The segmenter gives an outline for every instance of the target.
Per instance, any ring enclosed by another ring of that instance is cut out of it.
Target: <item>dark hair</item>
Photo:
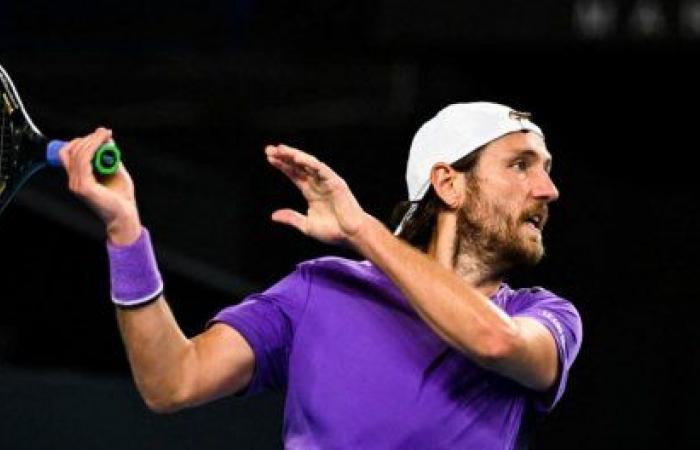
[[[438,212],[446,205],[437,195],[431,185],[422,199],[418,202],[418,206],[410,218],[404,222],[402,229],[398,237],[406,241],[413,246],[426,252],[434,229]],[[476,164],[485,146],[482,146],[449,166],[460,172],[470,172]],[[393,228],[397,227],[404,216],[414,202],[408,201],[400,201],[393,209],[390,222]]]

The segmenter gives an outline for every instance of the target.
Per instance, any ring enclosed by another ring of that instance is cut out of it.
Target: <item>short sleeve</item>
[[[207,327],[217,323],[227,324],[240,333],[252,348],[255,358],[255,369],[249,385],[237,395],[249,396],[267,390],[283,390],[287,383],[288,361],[295,330],[305,308],[308,296],[310,282],[307,264],[300,264],[293,272],[262,293],[250,295],[237,305],[226,307],[207,323]]]
[[[551,410],[561,398],[565,390],[570,369],[579,352],[583,336],[582,323],[579,313],[572,303],[547,290],[540,288],[534,288],[525,291],[516,302],[515,311],[510,312],[512,317],[529,317],[539,322],[547,328],[552,335],[556,344],[558,355],[558,375],[554,386],[545,394],[536,398],[535,407],[538,412],[546,412]]]

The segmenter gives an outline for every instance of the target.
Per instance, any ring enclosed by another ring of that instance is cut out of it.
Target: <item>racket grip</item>
[[[114,142],[109,142],[99,147],[94,156],[92,162],[94,173],[101,175],[111,175],[117,172],[121,158],[121,152]],[[55,167],[61,167],[62,163],[59,157],[59,151],[67,142],[59,140],[53,140],[48,143],[46,153],[46,158],[49,165]]]

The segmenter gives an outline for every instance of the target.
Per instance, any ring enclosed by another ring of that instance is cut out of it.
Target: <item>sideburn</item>
[[[479,216],[483,213],[485,206],[481,198],[481,193],[479,188],[478,181],[473,173],[469,173],[465,178],[466,188],[466,200],[464,204],[457,212],[457,232],[455,238],[453,261],[453,267],[457,265],[459,255],[467,253],[473,256],[477,262],[478,261],[488,266],[490,266],[494,258],[493,252],[498,250],[494,246],[490,234],[484,225],[484,218]]]
[[[522,252],[515,243],[510,241],[510,232],[516,225],[511,223],[505,223],[493,219],[500,215],[496,208],[483,200],[478,178],[471,172],[466,178],[466,202],[458,211],[455,250],[452,263],[456,266],[460,254],[470,254],[484,271],[501,275],[520,262],[523,257]]]

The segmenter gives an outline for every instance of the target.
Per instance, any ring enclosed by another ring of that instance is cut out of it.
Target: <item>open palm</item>
[[[268,146],[265,150],[269,163],[285,174],[298,188],[308,203],[307,215],[288,209],[276,210],[271,216],[274,221],[293,226],[303,233],[326,243],[347,245],[349,239],[357,233],[366,216],[365,213],[356,200],[344,180],[326,165],[307,153],[285,145]]]

